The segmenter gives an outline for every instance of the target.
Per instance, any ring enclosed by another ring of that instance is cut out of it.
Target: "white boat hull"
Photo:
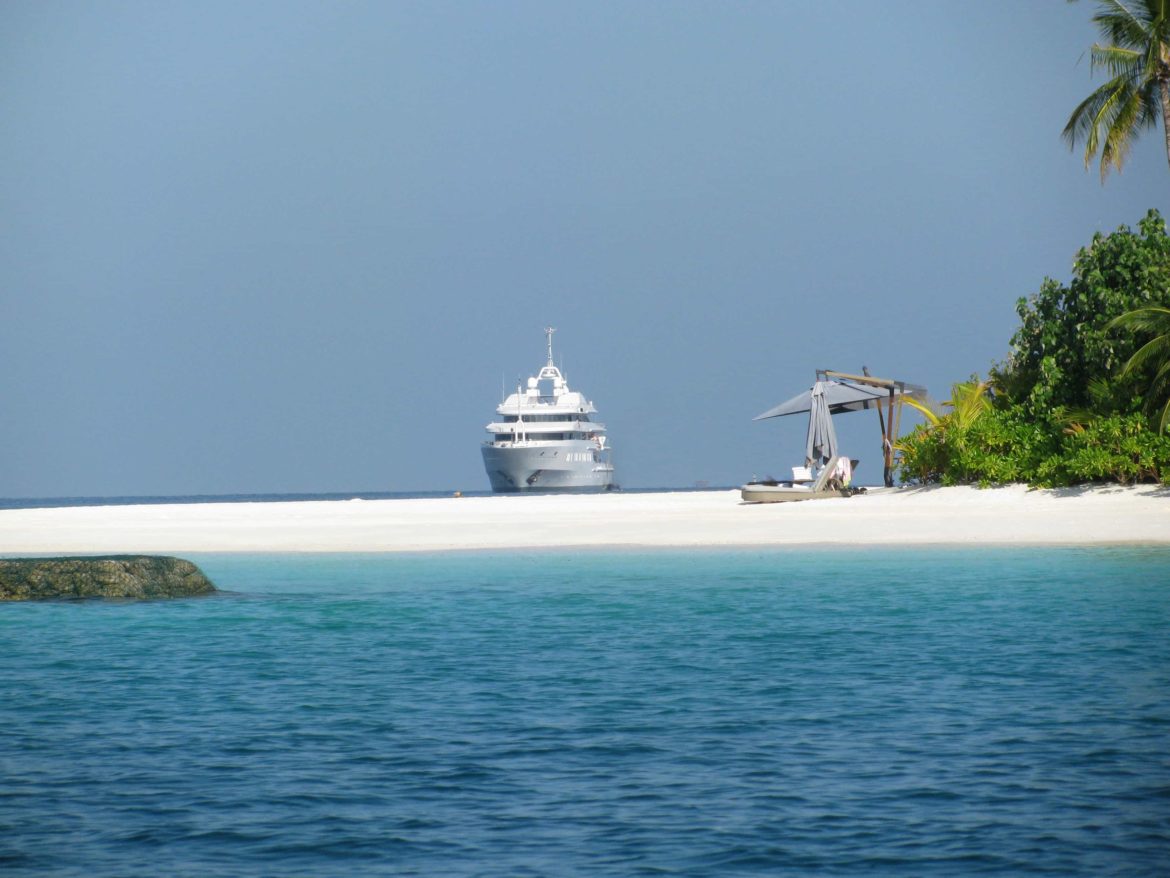
[[[613,465],[598,454],[595,460],[595,447],[590,443],[572,443],[567,442],[537,446],[511,446],[485,445],[481,447],[485,468],[494,493],[550,492],[601,492],[615,489]]]
[[[753,483],[741,486],[741,497],[745,502],[758,503],[792,502],[797,501],[846,497],[850,496],[850,492],[842,490],[833,490],[815,491],[806,486],[781,484],[775,485],[768,485]]]

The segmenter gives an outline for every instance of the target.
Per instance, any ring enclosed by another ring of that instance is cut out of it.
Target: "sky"
[[[752,417],[811,385],[817,369],[860,370],[926,385],[935,398],[1007,355],[1018,298],[1036,293],[1046,275],[1067,283],[1077,248],[1155,208],[1170,216],[1170,178],[1159,130],[1148,131],[1106,185],[1059,137],[1071,109],[1096,86],[1085,52],[1096,38],[1090,2],[698,2],[82,2],[6,0],[0,14],[0,497],[33,497],[488,489],[478,449],[502,391],[544,364],[544,326],[556,326],[555,359],[608,425],[619,482],[629,488],[734,485],[802,463],[805,422],[800,416],[760,422]],[[880,480],[880,436],[872,412],[836,418],[844,452],[861,460],[859,482]]]

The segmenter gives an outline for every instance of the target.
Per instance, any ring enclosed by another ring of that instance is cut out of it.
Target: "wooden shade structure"
[[[863,367],[863,376],[829,370],[817,370],[818,380],[830,378],[886,390],[886,410],[884,418],[880,401],[877,407],[882,434],[883,454],[883,477],[886,487],[893,487],[893,465],[894,443],[899,436],[902,401],[905,397],[924,399],[926,395],[925,387],[894,379],[875,378],[869,375],[867,369]]]
[[[894,443],[899,436],[901,405],[904,398],[926,399],[925,387],[894,379],[875,378],[863,367],[864,374],[858,375],[831,370],[817,370],[815,388],[823,383],[822,391],[830,414],[877,408],[882,435],[884,483],[890,488],[893,484],[893,461]],[[809,390],[796,396],[757,416],[754,421],[811,411],[813,391]]]

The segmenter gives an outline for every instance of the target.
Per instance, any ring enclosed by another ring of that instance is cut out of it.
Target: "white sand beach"
[[[392,552],[561,547],[689,547],[954,544],[1051,545],[1170,544],[1170,490],[1151,486],[1031,491],[1021,486],[981,490],[972,488],[884,489],[849,498],[778,504],[743,504],[737,491],[469,497],[413,499],[119,506],[0,510],[0,555],[79,553],[288,552]]]

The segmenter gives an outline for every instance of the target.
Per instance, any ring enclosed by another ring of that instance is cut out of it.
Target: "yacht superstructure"
[[[554,365],[552,350],[553,327],[546,327],[548,361],[536,375],[528,378],[526,387],[519,387],[497,407],[497,419],[485,427],[490,437],[482,446],[483,461],[494,492],[501,493],[528,492],[590,492],[611,490],[616,487],[605,425],[594,420],[596,408],[582,393],[571,390],[560,370]]]

